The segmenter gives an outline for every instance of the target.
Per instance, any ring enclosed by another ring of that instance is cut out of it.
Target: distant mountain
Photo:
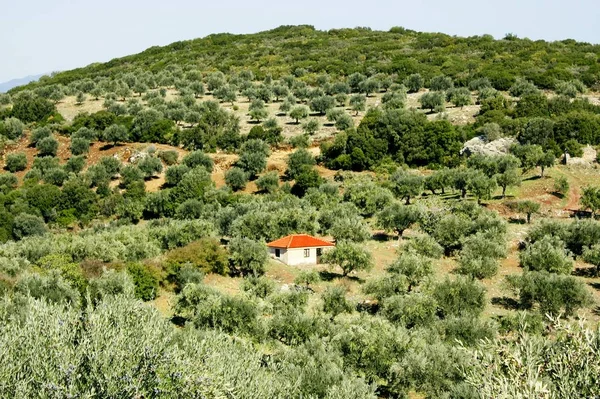
[[[32,75],[17,79],[15,79],[2,83],[0,83],[0,93],[3,93],[15,87],[27,84],[31,82],[37,81],[38,79],[44,75],[45,74],[40,74],[38,75]]]

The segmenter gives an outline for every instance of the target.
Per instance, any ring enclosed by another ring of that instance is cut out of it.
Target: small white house
[[[302,265],[316,265],[318,262],[323,250],[336,246],[330,242],[305,234],[293,234],[274,241],[267,244],[269,251],[271,257],[291,266]]]

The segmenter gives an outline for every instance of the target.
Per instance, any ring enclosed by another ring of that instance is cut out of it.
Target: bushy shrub
[[[46,137],[36,142],[36,148],[38,151],[38,155],[43,157],[46,156],[56,156],[58,148],[58,142],[55,138],[51,137]]]
[[[230,265],[235,271],[245,276],[248,275],[259,276],[264,273],[266,264],[268,259],[267,248],[263,243],[257,242],[247,238],[234,237],[229,243]]]
[[[167,185],[172,186],[176,186],[183,178],[186,173],[190,171],[189,167],[185,165],[174,165],[167,168],[165,174],[165,181]]]
[[[273,171],[267,173],[260,177],[256,180],[256,184],[258,189],[265,192],[272,193],[278,189],[279,185],[279,177],[277,171]]]
[[[177,151],[173,150],[165,150],[163,151],[159,151],[157,155],[167,166],[169,166],[177,164],[179,155]]]
[[[549,314],[557,316],[562,313],[567,316],[571,316],[577,309],[584,307],[591,303],[591,297],[585,286],[582,282],[571,276],[552,273],[545,271],[529,271],[520,276],[515,275],[507,277],[507,281],[514,292],[518,295],[520,304],[523,308],[530,309],[535,305],[539,305],[539,311],[543,314]]]
[[[248,176],[246,172],[240,168],[234,167],[226,172],[225,177],[225,181],[227,185],[234,191],[238,191],[243,190],[246,186],[248,180]]]
[[[83,138],[72,138],[71,141],[70,150],[73,155],[78,156],[76,155],[81,155],[86,153],[89,151],[90,143],[87,139]]]
[[[199,150],[192,152],[188,154],[182,159],[182,163],[191,169],[195,168],[198,166],[204,167],[207,171],[211,172],[213,170],[214,164],[211,158],[203,152]]]
[[[25,213],[21,213],[14,217],[13,224],[13,235],[17,240],[22,239],[29,236],[44,235],[47,231],[47,229],[43,219],[37,216]]]
[[[144,156],[137,164],[138,168],[142,171],[146,179],[150,178],[162,172],[163,166],[162,168],[162,163],[159,158],[152,156]]]
[[[144,264],[140,263],[129,263],[126,268],[127,272],[131,278],[135,287],[135,297],[147,301],[155,299],[158,295],[159,279],[151,268]]]
[[[179,248],[170,251],[165,255],[167,267],[170,279],[177,275],[180,269],[185,266],[191,266],[200,271],[207,273],[227,274],[229,270],[227,253],[220,245],[217,239],[210,238],[204,238]]]
[[[11,140],[16,140],[22,137],[25,125],[18,119],[13,117],[9,117],[0,122],[0,135],[5,136]]]
[[[276,288],[276,286],[273,280],[267,277],[262,276],[258,277],[249,276],[243,279],[243,281],[241,285],[241,289],[245,292],[262,299],[266,298],[274,292]]]
[[[398,295],[387,298],[383,301],[382,315],[392,322],[407,328],[420,327],[431,325],[434,321],[436,317],[436,301],[429,295],[422,293],[416,293],[408,295]]]
[[[323,292],[321,296],[323,303],[323,311],[326,313],[331,314],[332,318],[342,313],[349,313],[353,311],[353,306],[347,301],[346,296],[346,288],[339,286],[330,286]]]
[[[25,170],[27,166],[27,159],[25,153],[11,153],[6,156],[6,164],[5,169],[11,172],[16,172]]]
[[[434,287],[433,296],[436,300],[440,308],[445,316],[457,315],[455,316],[466,315],[477,316],[482,312],[486,304],[485,295],[485,288],[477,282],[467,278],[461,277],[454,280],[447,279],[439,283]]]
[[[564,244],[559,238],[549,236],[545,236],[529,246],[519,255],[521,266],[527,270],[534,271],[547,271],[551,273],[570,274],[573,268],[573,260],[565,253]]]

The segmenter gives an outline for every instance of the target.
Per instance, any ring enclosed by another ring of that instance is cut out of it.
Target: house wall
[[[307,257],[304,256],[304,248],[296,248],[292,249],[280,248],[280,257],[276,257],[276,248],[269,248],[269,253],[272,258],[277,259],[288,265],[294,266],[299,265],[317,265],[317,247],[311,247],[305,249],[309,249],[309,256]],[[323,248],[323,251],[325,251],[329,248]]]

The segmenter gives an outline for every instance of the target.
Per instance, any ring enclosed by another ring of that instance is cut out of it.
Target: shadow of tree
[[[576,268],[572,273],[573,275],[581,277],[585,277],[590,278],[597,277],[597,269],[594,267],[579,267],[581,268]]]
[[[502,297],[493,297],[490,302],[494,305],[500,306],[506,309],[511,310],[516,310],[520,309],[520,305],[518,301],[513,298],[512,298],[504,296]]]
[[[324,271],[319,271],[319,274],[322,281],[326,281],[329,282],[335,279],[345,278],[344,277],[342,274],[328,271],[326,270],[322,270]],[[354,281],[360,283],[364,283],[364,280],[356,276],[352,276],[348,275],[349,276],[344,276],[349,280]]]

